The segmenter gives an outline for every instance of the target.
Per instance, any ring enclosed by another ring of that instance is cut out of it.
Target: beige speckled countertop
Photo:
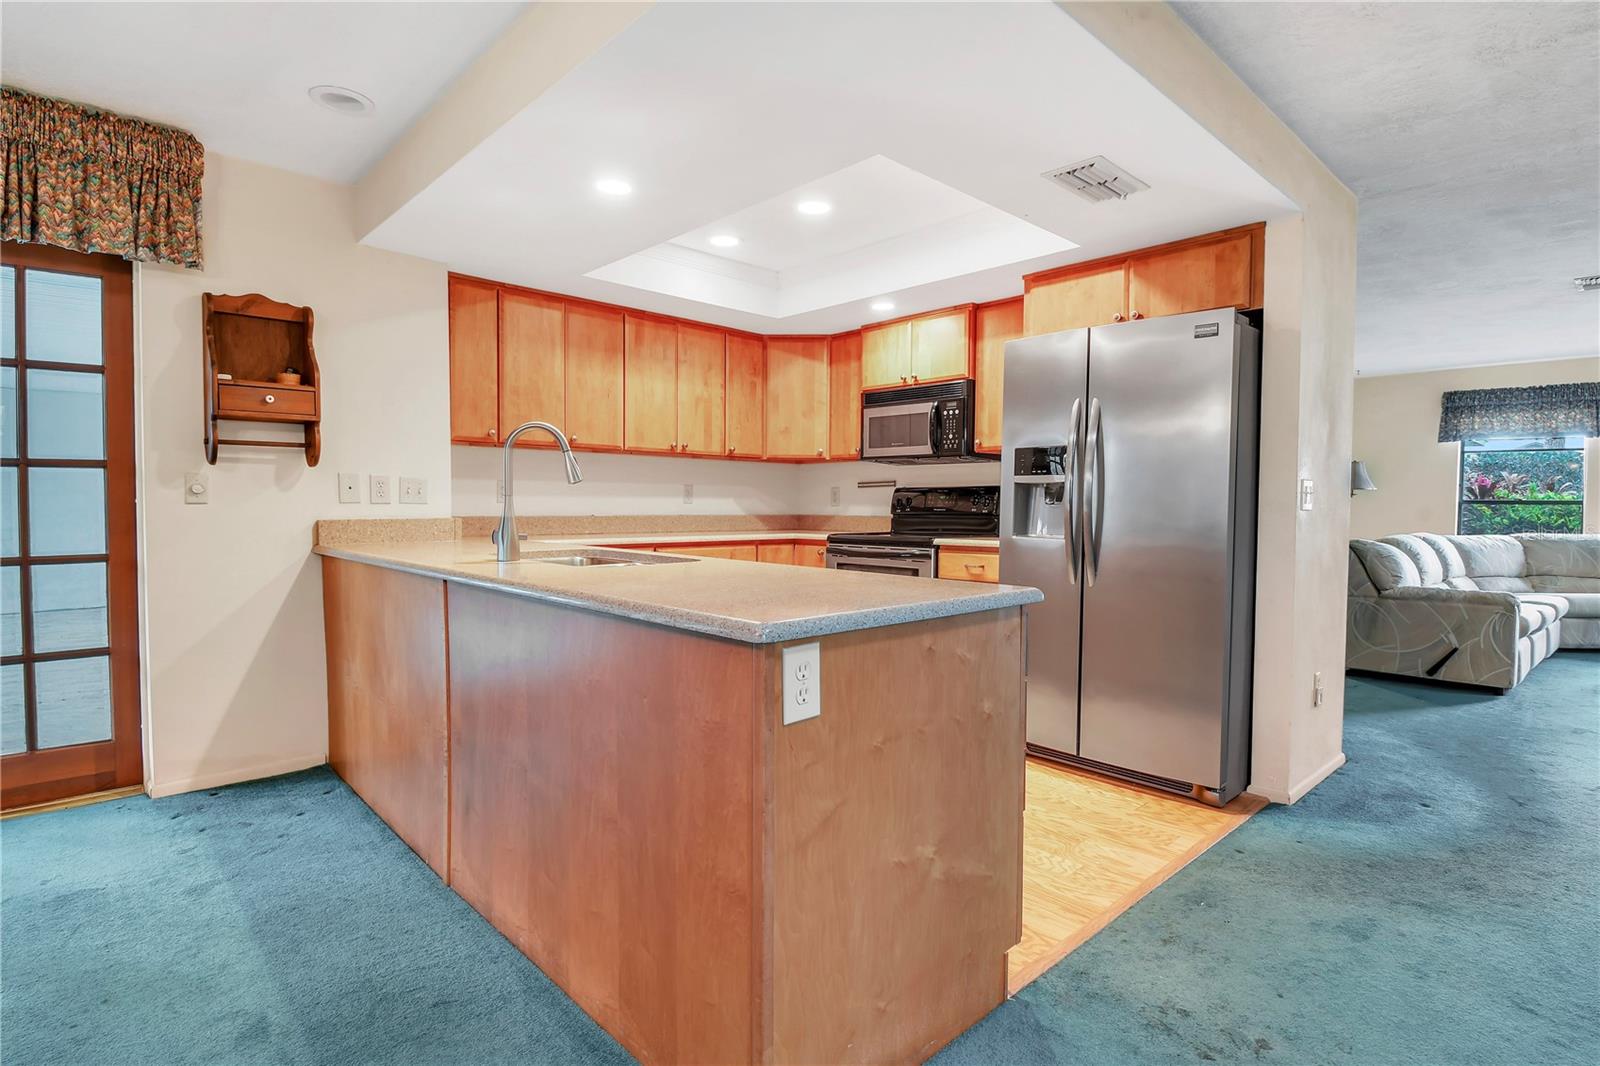
[[[572,542],[529,540],[521,546],[526,558],[508,565],[495,562],[493,545],[485,538],[323,543],[313,549],[319,554],[526,595],[534,598],[754,644],[765,644],[1031,604],[1044,598],[1036,589],[715,559],[701,559],[605,548],[606,555],[640,559],[642,565],[574,567],[538,562],[537,554],[571,554]]]

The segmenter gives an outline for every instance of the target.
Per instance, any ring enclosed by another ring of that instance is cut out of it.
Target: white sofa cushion
[[[1417,567],[1408,555],[1392,544],[1359,539],[1351,541],[1351,547],[1362,563],[1375,587],[1382,593],[1403,587],[1417,587],[1422,584]]]
[[[1431,587],[1443,584],[1445,577],[1444,564],[1436,550],[1420,536],[1405,534],[1382,538],[1381,543],[1392,545],[1404,553],[1415,564],[1421,585]]]

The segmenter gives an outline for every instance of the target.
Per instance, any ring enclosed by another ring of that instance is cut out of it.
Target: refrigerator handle
[[[1066,505],[1068,509],[1068,527],[1069,581],[1075,585],[1080,581],[1081,539],[1081,525],[1079,480],[1081,471],[1080,451],[1081,435],[1083,425],[1082,398],[1076,398],[1071,409],[1071,432],[1068,444],[1068,465],[1066,489]]]
[[[1083,507],[1085,522],[1085,539],[1084,566],[1086,583],[1090,588],[1095,584],[1099,567],[1104,471],[1101,458],[1103,429],[1101,405],[1098,398],[1091,398],[1085,460],[1086,468]]]

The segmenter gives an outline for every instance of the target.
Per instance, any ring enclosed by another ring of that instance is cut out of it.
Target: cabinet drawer
[[[218,382],[217,410],[220,417],[240,416],[257,419],[305,420],[316,415],[316,398],[313,389],[279,388],[223,382]]]
[[[938,553],[938,578],[991,582],[999,582],[998,553],[941,548]]]

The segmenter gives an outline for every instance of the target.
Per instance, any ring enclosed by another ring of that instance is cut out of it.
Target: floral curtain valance
[[[1600,381],[1540,386],[1451,391],[1443,393],[1438,441],[1453,442],[1474,437],[1539,436],[1579,434],[1589,437],[1600,437]]]
[[[4,199],[0,211],[0,238],[19,242],[42,243],[76,251],[112,253],[131,260],[162,262],[197,268],[203,266],[200,227],[204,150],[199,141],[186,132],[0,86],[0,148],[4,154]]]

